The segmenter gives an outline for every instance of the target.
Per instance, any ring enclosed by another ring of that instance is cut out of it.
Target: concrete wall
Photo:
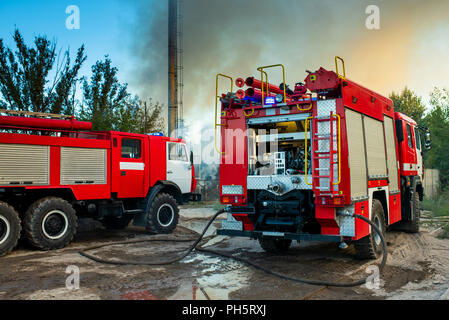
[[[424,176],[424,193],[427,198],[433,198],[439,195],[439,170],[435,169],[425,169]]]

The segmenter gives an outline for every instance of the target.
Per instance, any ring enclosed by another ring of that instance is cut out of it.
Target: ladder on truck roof
[[[329,116],[322,116],[310,117],[306,118],[305,131],[307,135],[307,127],[309,120],[311,123],[311,142],[312,178],[312,182],[306,181],[307,184],[312,185],[316,195],[323,196],[333,196],[338,195],[339,191],[337,186],[341,183],[341,143],[340,120],[340,116],[331,111]],[[306,172],[308,172],[308,164],[306,160]],[[307,153],[307,136],[306,139],[306,155]]]
[[[31,116],[39,118],[61,119],[71,119],[75,116],[71,115],[66,115],[47,113],[40,112],[20,111],[16,110],[0,109],[0,114],[3,114],[15,116]]]

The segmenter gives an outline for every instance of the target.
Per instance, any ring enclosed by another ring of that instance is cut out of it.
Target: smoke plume
[[[347,77],[385,95],[400,90],[407,85],[422,95],[427,95],[434,86],[448,86],[447,77],[449,65],[446,61],[449,47],[449,1],[430,1],[408,0],[392,1],[366,0],[338,1],[332,0],[309,1],[287,0],[185,0],[183,5],[184,31],[184,114],[187,121],[193,123],[201,121],[203,126],[213,124],[213,113],[215,90],[215,77],[217,73],[224,73],[234,77],[260,76],[255,69],[259,66],[282,63],[286,66],[287,83],[291,85],[304,79],[306,69],[313,71],[321,66],[334,70],[334,56],[339,55],[345,59]],[[152,97],[167,105],[167,85],[168,1],[144,1],[139,8],[139,20],[131,35],[136,40],[131,52],[135,58],[135,78],[129,83],[138,90],[141,97]],[[365,12],[366,6],[375,4],[380,8],[380,30],[368,30],[364,24],[368,16]],[[280,70],[270,71],[270,82],[278,85],[282,80]],[[223,82],[220,92],[228,91],[227,83]]]

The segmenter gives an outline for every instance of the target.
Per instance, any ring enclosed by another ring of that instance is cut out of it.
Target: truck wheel
[[[293,240],[287,239],[281,239],[269,237],[263,237],[258,239],[259,241],[260,246],[267,252],[277,254],[285,253],[290,248],[292,241]]]
[[[420,212],[420,207],[419,194],[416,190],[413,195],[411,211],[412,221],[404,221],[402,227],[403,225],[403,230],[410,233],[417,233],[419,232]]]
[[[42,250],[53,250],[62,248],[66,246],[72,241],[77,229],[77,218],[76,213],[72,206],[66,201],[60,198],[52,197],[47,197],[37,201],[31,205],[25,214],[24,223],[25,236],[30,244],[35,247]]]
[[[148,233],[155,234],[171,234],[176,227],[178,223],[179,215],[179,209],[177,205],[176,200],[171,195],[164,193],[159,193],[155,198],[152,203],[148,212],[146,229]]]
[[[126,214],[119,218],[113,217],[108,217],[101,221],[104,227],[108,229],[115,230],[121,230],[126,228],[134,217],[133,215],[126,215]]]
[[[355,242],[355,246],[356,256],[359,259],[376,259],[381,256],[383,250],[380,236],[377,233],[372,227],[371,229],[371,233],[365,237]],[[371,219],[382,232],[385,237],[386,226],[385,221],[385,217],[383,207],[380,201],[376,199],[373,199],[372,208],[372,215]]]
[[[21,225],[18,213],[14,209],[14,208],[3,202],[0,202],[0,257],[4,256],[12,251],[17,244],[20,237],[21,229]]]

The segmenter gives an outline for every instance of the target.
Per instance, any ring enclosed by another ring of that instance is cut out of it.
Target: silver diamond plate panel
[[[222,188],[222,194],[233,195],[239,195],[243,194],[243,186],[239,185],[223,185]]]
[[[237,230],[242,231],[243,229],[243,224],[241,221],[237,221],[232,215],[233,214],[228,213],[227,218],[227,220],[223,221],[222,222],[222,229],[229,230]]]
[[[346,216],[339,216],[340,235],[343,236],[350,237],[354,237],[355,235],[355,219],[354,217]],[[340,211],[349,213],[353,214],[354,212],[354,206],[351,206],[343,208],[337,210]]]
[[[329,117],[331,111],[334,113],[336,113],[336,100],[334,99],[330,100],[319,100],[317,103],[317,116],[320,117]]]
[[[269,176],[247,176],[247,189],[256,190],[268,190],[268,186],[273,184],[275,182],[279,183],[283,186],[284,190],[282,194],[286,193],[293,190],[311,190],[312,186],[305,184],[305,175],[290,175],[280,176],[273,175]],[[311,183],[312,179],[312,175],[308,175],[308,182]]]

